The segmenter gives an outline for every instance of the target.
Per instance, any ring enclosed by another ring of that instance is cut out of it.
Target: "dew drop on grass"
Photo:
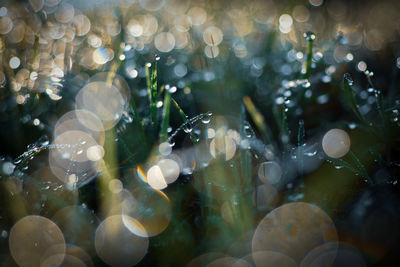
[[[303,35],[306,41],[311,41],[315,40],[316,36],[313,32],[309,31],[307,33],[306,31]]]
[[[184,132],[187,133],[191,133],[193,129],[191,126],[187,125],[184,127]]]
[[[190,175],[194,172],[193,171],[192,169],[188,167],[189,168],[183,168],[182,173],[182,174],[186,175]]]
[[[210,122],[212,114],[213,113],[209,112],[205,114],[201,120],[203,124],[208,124]]]
[[[347,81],[350,86],[354,85],[352,84],[354,83],[352,78],[350,74],[349,73],[345,73],[344,75],[344,79]]]
[[[353,130],[354,129],[357,127],[356,123],[350,123],[349,122],[348,127]]]
[[[176,86],[172,86],[172,87],[165,88],[169,91],[168,92],[172,94],[176,92],[177,91],[177,87]]]
[[[129,113],[125,111],[126,112],[123,112],[122,116],[122,120],[126,123],[132,123],[133,121],[133,117]]]

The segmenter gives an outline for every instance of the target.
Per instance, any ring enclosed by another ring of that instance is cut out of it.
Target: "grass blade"
[[[167,139],[168,133],[168,129],[170,118],[170,111],[171,95],[169,91],[167,90],[164,98],[163,109],[162,119],[160,135],[161,142],[165,141]]]
[[[357,175],[361,175],[358,169],[354,168],[351,164],[346,161],[342,159],[333,158],[326,156],[326,161],[335,165],[336,166],[344,167],[352,172]]]
[[[194,143],[197,143],[199,140],[198,136],[192,131],[192,124],[182,109],[179,105],[175,100],[175,99],[171,97],[171,100],[175,107],[178,111],[184,123],[183,128],[184,126],[184,130],[187,134],[188,132],[191,139]]]
[[[146,73],[146,82],[148,90],[149,99],[150,105],[150,112],[151,120],[153,125],[156,126],[157,120],[157,109],[156,105],[157,87],[157,66],[156,62],[155,65],[151,70],[151,63],[147,63],[145,67]]]
[[[369,124],[360,111],[358,105],[356,101],[355,95],[352,89],[352,84],[353,82],[351,77],[349,73],[345,73],[347,74],[344,74],[344,80],[343,78],[344,84],[344,89],[345,97],[350,107],[361,122],[366,125],[370,125]]]
[[[349,153],[350,156],[355,163],[358,169],[361,173],[361,176],[367,180],[370,185],[374,184],[368,173],[365,167],[361,162],[357,156],[350,150]]]
[[[246,96],[244,97],[243,98],[243,102],[245,106],[256,126],[259,130],[265,142],[270,143],[271,143],[271,137],[270,130],[266,124],[265,125],[265,121],[264,117],[257,109],[250,97]]]
[[[309,32],[310,33],[305,33],[305,37],[307,42],[307,53],[306,66],[305,71],[304,78],[309,79],[311,74],[312,58],[313,41],[315,37],[315,36],[313,33]]]
[[[302,176],[304,168],[304,158],[303,160],[304,154],[304,138],[305,134],[304,125],[304,121],[302,120],[299,121],[298,136],[298,144],[297,155],[298,167],[298,171],[300,174]]]

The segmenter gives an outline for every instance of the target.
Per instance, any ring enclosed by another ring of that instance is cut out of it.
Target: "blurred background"
[[[400,5],[395,1],[339,1],[333,0],[271,1],[86,0],[48,0],[10,1],[2,0],[0,7],[0,266],[368,266],[397,266],[400,236],[399,188],[400,28]]]

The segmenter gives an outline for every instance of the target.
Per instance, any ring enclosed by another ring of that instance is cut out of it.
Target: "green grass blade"
[[[311,38],[310,37],[307,41],[307,55],[306,64],[306,68],[304,76],[304,78],[309,79],[311,75],[312,57],[313,39]]]
[[[157,83],[154,83],[154,80],[157,80],[157,74],[156,69],[156,65],[151,71],[151,65],[152,64],[148,63],[145,68],[146,72],[146,82],[148,90],[149,99],[150,105],[150,112],[151,120],[154,126],[156,125],[157,119],[157,113],[156,100],[157,88],[153,88],[155,84],[157,87]]]
[[[263,138],[266,143],[271,143],[271,136],[270,132],[271,132],[267,125],[266,125],[264,117],[257,109],[250,97],[246,96],[244,97],[243,98],[243,102],[247,111],[248,111],[253,121],[260,132]]]
[[[304,129],[304,121],[302,120],[299,121],[298,136],[298,147],[297,152],[298,170],[301,176],[303,174],[304,166],[304,143],[305,130]]]
[[[175,99],[171,97],[171,100],[175,107],[178,111],[184,123],[184,130],[187,134],[188,132],[190,137],[192,141],[192,142],[196,143],[199,141],[199,137],[192,131],[192,124],[182,109],[179,105],[175,100]]]
[[[358,105],[356,101],[355,95],[352,89],[352,79],[349,73],[345,73],[343,81],[344,81],[344,89],[345,97],[350,107],[361,122],[366,125],[370,125],[369,124],[360,111]]]
[[[349,153],[350,156],[355,163],[357,167],[360,172],[361,176],[366,179],[371,186],[373,183],[373,182],[368,173],[365,167],[356,155],[350,150]]]
[[[168,136],[168,128],[170,120],[170,111],[171,95],[169,91],[167,89],[166,92],[164,99],[163,108],[162,120],[161,127],[160,138],[162,142],[166,140]]]
[[[343,167],[349,170],[355,174],[357,175],[361,175],[360,171],[356,168],[355,168],[348,162],[342,159],[333,158],[326,156],[325,157],[327,162],[334,164],[336,166]]]

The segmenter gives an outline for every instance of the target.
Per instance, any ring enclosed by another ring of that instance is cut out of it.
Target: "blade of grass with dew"
[[[287,113],[288,108],[287,108],[285,104],[283,104],[282,113],[282,127],[283,133],[287,135],[289,138],[289,133],[290,133],[288,124]]]
[[[358,169],[361,173],[361,176],[365,179],[367,180],[370,185],[373,185],[373,181],[372,180],[368,174],[368,173],[365,167],[357,156],[350,150],[349,153],[350,156],[355,163]]]
[[[212,114],[211,112],[207,112],[198,115],[192,118],[188,119],[186,117],[187,121],[188,122],[184,122],[168,137],[167,142],[171,142],[172,140],[177,134],[179,132],[182,130],[187,129],[187,125],[192,125],[205,118],[208,118],[213,115]],[[195,136],[196,139],[199,137]],[[172,98],[171,96],[171,100],[173,100]]]
[[[371,87],[372,88],[374,88],[374,94],[377,104],[378,111],[381,118],[382,122],[384,125],[387,123],[387,119],[385,111],[383,105],[383,99],[382,92],[378,89],[375,88],[374,83],[373,85],[369,72],[366,76],[368,83]]]
[[[151,63],[147,63],[145,66],[146,74],[146,80],[148,91],[150,107],[150,113],[151,119],[153,126],[156,126],[157,117],[157,113],[156,100],[157,90],[158,89],[153,86],[156,85],[157,87],[157,83],[154,84],[153,81],[158,79],[157,78],[157,74],[156,70],[153,70],[158,66],[153,67],[151,71],[150,69],[151,67]]]
[[[165,95],[164,99],[163,108],[162,119],[160,135],[161,142],[163,142],[167,139],[168,135],[168,128],[170,120],[170,111],[171,95],[169,91],[167,89]]]
[[[251,153],[246,149],[244,149],[240,148],[240,158],[239,156],[240,164],[241,176],[244,182],[245,190],[246,193],[251,192],[249,201],[251,204],[251,199],[253,187],[253,184],[255,187],[255,183],[253,180],[253,176],[251,175],[252,163]],[[246,119],[246,110],[244,104],[242,104],[241,107],[240,124],[241,122],[240,132],[240,136],[246,136],[244,128],[245,123]]]
[[[301,120],[299,122],[297,141],[298,141],[297,155],[298,167],[298,171],[301,177],[303,176],[304,166],[304,137],[305,135],[304,122],[305,121]]]
[[[175,107],[178,111],[182,120],[183,120],[185,129],[185,132],[189,133],[190,138],[192,141],[192,142],[196,143],[200,140],[199,139],[193,132],[192,129],[192,125],[190,121],[188,119],[186,115],[182,109],[179,105],[175,100],[175,99],[171,97],[171,100]]]
[[[343,83],[344,81],[344,89],[345,97],[350,107],[361,122],[366,125],[369,126],[369,124],[365,118],[361,113],[357,104],[354,92],[353,91],[351,86],[352,86],[353,81],[349,73],[345,73],[344,76]]]
[[[264,117],[257,109],[250,97],[246,96],[243,97],[243,102],[245,107],[249,113],[252,119],[256,126],[259,130],[262,136],[262,137],[266,143],[271,143],[272,138],[271,137],[271,132],[267,125],[266,125]]]
[[[304,77],[305,79],[309,79],[311,75],[312,57],[313,41],[315,37],[315,35],[312,33],[305,33],[305,35],[307,43],[307,55],[305,72]],[[314,37],[312,37],[313,35]],[[308,36],[309,35],[311,36]]]
[[[332,164],[336,167],[337,166],[343,167],[349,170],[355,174],[361,176],[361,174],[359,170],[355,168],[349,163],[346,161],[342,159],[334,158],[328,157],[330,156],[325,156],[326,161]]]

